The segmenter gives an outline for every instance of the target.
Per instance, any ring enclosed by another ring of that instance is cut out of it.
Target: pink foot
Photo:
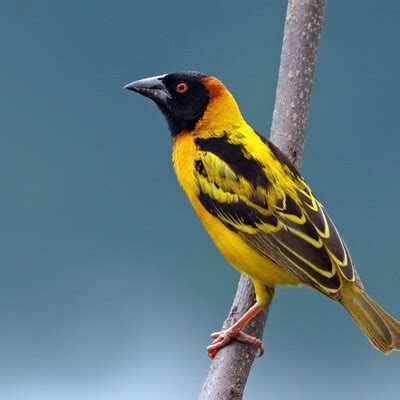
[[[263,344],[261,340],[255,337],[245,333],[241,331],[232,331],[228,329],[224,331],[216,332],[212,333],[211,336],[214,340],[211,345],[207,347],[207,351],[210,358],[213,359],[219,350],[227,345],[234,339],[243,342],[251,344],[255,346],[259,349],[259,355],[257,356],[262,356],[264,352],[264,348]]]

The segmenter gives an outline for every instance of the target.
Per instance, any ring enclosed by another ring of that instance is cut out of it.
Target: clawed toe
[[[230,334],[226,331],[223,331],[219,332],[215,332],[210,335],[214,339],[211,345],[207,347],[207,350],[209,357],[213,359],[219,350],[221,348],[225,346],[231,342],[232,338]]]
[[[211,345],[207,347],[207,351],[210,358],[213,359],[220,349],[224,347],[230,343],[234,339],[247,343],[251,344],[255,346],[260,350],[258,356],[262,356],[264,352],[264,347],[261,340],[255,337],[245,333],[241,331],[230,331],[229,329],[225,331],[215,332],[210,335],[214,340]]]
[[[258,348],[258,352],[257,357],[261,357],[264,354],[265,350],[264,346],[261,340],[254,336],[252,336],[241,331],[239,331],[236,336],[235,339],[243,342],[251,344],[257,347]]]

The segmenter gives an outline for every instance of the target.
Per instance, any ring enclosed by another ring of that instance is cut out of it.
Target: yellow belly
[[[256,279],[268,286],[283,285],[297,285],[301,284],[297,277],[289,273],[269,259],[263,256],[253,249],[234,232],[229,229],[217,218],[208,213],[207,211],[198,200],[194,198],[191,202],[199,217],[217,247],[230,264],[235,267],[238,271],[243,272]]]

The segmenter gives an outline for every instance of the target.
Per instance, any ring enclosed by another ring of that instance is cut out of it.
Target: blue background
[[[220,77],[234,93],[245,117],[256,129],[267,134],[271,122],[286,7],[286,1],[255,1],[247,5],[240,1],[93,1],[77,2],[18,0],[2,2],[0,9],[1,72],[0,77],[0,239],[0,398],[9,400],[114,399],[195,399],[207,372],[209,361],[203,348],[209,343],[209,333],[219,327],[228,312],[239,275],[226,263],[207,236],[176,181],[170,162],[171,142],[165,123],[152,103],[121,88],[126,83],[144,77],[190,68]],[[399,33],[400,3],[396,1],[362,0],[352,1],[329,1],[321,44],[308,129],[303,173],[328,209],[347,242],[369,293],[400,318],[399,215],[397,211],[400,192]],[[246,390],[246,399],[397,399],[400,391],[400,354],[385,357],[376,351],[340,306],[308,289],[278,289],[265,334],[266,355],[255,362]]]

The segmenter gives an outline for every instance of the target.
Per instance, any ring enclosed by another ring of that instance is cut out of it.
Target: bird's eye
[[[176,91],[179,93],[185,93],[188,89],[188,84],[181,82],[183,83],[179,83],[176,87]]]

